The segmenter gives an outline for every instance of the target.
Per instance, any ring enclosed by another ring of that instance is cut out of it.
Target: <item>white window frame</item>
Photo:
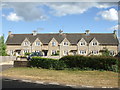
[[[24,44],[24,46],[29,46],[29,42],[27,41],[25,41]]]
[[[56,54],[56,50],[52,50],[51,53],[52,55]]]
[[[85,46],[85,42],[80,42],[80,46]]]
[[[115,55],[115,51],[111,50],[110,51],[109,55],[114,56]]]
[[[10,55],[14,55],[14,50],[10,50]]]
[[[63,42],[64,47],[65,46],[68,46],[69,45],[68,42]]]
[[[23,54],[28,53],[29,53],[29,50],[27,49],[23,51],[25,53]]]
[[[86,50],[80,50],[79,54],[80,52],[80,55],[86,55]]]
[[[52,42],[52,46],[56,46],[56,42]]]
[[[98,50],[94,50],[90,52],[94,55],[98,55],[99,53],[99,51]]]
[[[35,44],[36,46],[40,46],[40,42],[37,41]]]
[[[35,50],[35,52],[40,52],[40,50]]]
[[[98,44],[98,42],[92,42],[92,46],[97,46]]]
[[[66,50],[64,51],[63,52],[64,55],[68,55],[68,50]]]

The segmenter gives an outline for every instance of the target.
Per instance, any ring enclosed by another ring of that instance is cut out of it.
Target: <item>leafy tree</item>
[[[117,55],[116,56],[116,57],[120,57],[120,50]]]
[[[6,52],[6,46],[4,42],[4,36],[0,36],[0,56],[6,56],[7,55]]]
[[[107,50],[109,49],[105,49],[102,53],[102,56],[110,56],[110,51]]]

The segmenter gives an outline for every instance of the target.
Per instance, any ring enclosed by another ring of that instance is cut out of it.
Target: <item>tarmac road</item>
[[[40,84],[29,82],[25,82],[18,80],[14,80],[6,78],[3,77],[2,80],[2,86],[3,90],[5,88],[72,88],[70,87],[57,85],[53,85],[45,84],[47,85],[41,84]]]

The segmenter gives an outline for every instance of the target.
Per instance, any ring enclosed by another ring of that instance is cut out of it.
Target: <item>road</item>
[[[45,84],[39,84],[32,82],[24,82],[20,80],[15,80],[8,78],[4,77],[0,77],[0,81],[2,81],[2,89],[7,88],[72,88],[68,86],[55,85]],[[3,71],[13,67],[13,65],[2,65],[1,67],[3,68],[1,70]]]
[[[47,85],[43,84],[39,84],[30,82],[24,82],[20,80],[14,80],[6,78],[2,78],[2,86],[3,90],[5,88],[72,88],[70,87],[57,85],[53,85],[45,84]]]

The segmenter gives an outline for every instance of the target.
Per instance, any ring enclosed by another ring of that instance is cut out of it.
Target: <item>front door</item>
[[[44,56],[47,56],[48,50],[44,50]]]

